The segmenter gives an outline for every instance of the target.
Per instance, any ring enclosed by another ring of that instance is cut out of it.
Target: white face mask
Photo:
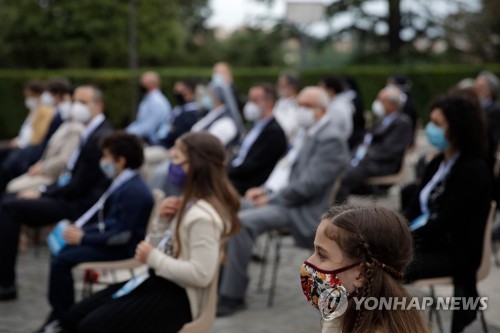
[[[374,101],[372,105],[372,110],[375,115],[379,118],[383,118],[385,115],[385,109],[382,103],[378,100],[378,99]]]
[[[299,107],[297,111],[297,121],[299,126],[307,129],[308,128],[312,126],[315,122],[314,116],[314,112],[312,108],[300,107]]]
[[[40,100],[41,104],[48,106],[54,106],[55,102],[54,97],[49,92],[45,91],[45,93],[44,91],[40,97]]]
[[[87,105],[84,104],[79,102],[75,102],[72,106],[70,111],[71,117],[74,120],[81,123],[86,124],[91,120],[92,116],[90,109]]]
[[[252,102],[249,102],[245,104],[243,111],[244,116],[247,121],[252,122],[256,121],[262,117],[262,110],[256,103]]]
[[[25,105],[29,110],[33,109],[38,105],[38,101],[37,98],[33,97],[29,97],[25,99]]]
[[[63,102],[58,105],[58,110],[62,120],[64,121],[65,120],[69,119],[71,115],[71,106],[72,106],[70,102]]]

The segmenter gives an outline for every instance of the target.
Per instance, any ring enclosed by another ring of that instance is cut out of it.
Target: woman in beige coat
[[[331,208],[323,217],[317,230],[314,245],[315,250],[312,256],[305,261],[301,269],[301,283],[304,294],[309,302],[320,311],[322,318],[322,333],[431,333],[417,308],[408,306],[412,299],[402,285],[403,273],[412,259],[413,253],[412,239],[406,220],[400,215],[388,209],[380,207],[357,207],[341,206]]]
[[[228,180],[225,168],[225,149],[217,138],[205,132],[187,134],[178,139],[172,150],[169,176],[170,182],[182,189],[181,199],[170,197],[165,200],[162,207],[162,216],[173,216],[173,221],[156,247],[146,242],[141,242],[136,249],[136,259],[149,265],[149,273],[138,277],[125,284],[112,286],[86,299],[74,307],[62,325],[68,332],[164,332],[177,332],[187,323],[198,317],[207,298],[209,286],[213,283],[221,260],[221,251],[227,237],[238,230],[239,196]]]
[[[46,186],[55,182],[64,170],[73,153],[77,148],[80,143],[82,134],[84,129],[84,125],[68,118],[69,114],[67,111],[60,114],[64,121],[51,138],[40,160],[30,167],[28,172],[10,181],[7,187],[7,192],[16,193],[28,189],[38,189],[41,185]]]

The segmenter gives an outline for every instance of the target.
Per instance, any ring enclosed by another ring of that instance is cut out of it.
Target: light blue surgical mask
[[[201,103],[202,101],[202,106],[205,110],[210,111],[213,109],[213,105],[212,98],[208,95],[204,95],[202,98]]]
[[[117,168],[116,164],[112,163],[113,162],[105,161],[104,160],[100,162],[100,168],[101,170],[107,178],[112,179],[113,179],[116,177],[117,173]]]
[[[429,122],[425,128],[427,137],[430,143],[441,151],[445,150],[449,145],[449,143],[445,136],[445,130],[431,122]]]
[[[211,79],[213,83],[219,85],[224,83],[225,82],[224,78],[221,74],[215,73],[214,72]]]

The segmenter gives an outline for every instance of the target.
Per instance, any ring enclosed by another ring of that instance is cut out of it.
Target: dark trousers
[[[458,298],[465,297],[478,297],[475,274],[474,270],[468,272],[464,270],[459,276],[455,275],[457,270],[453,267],[451,254],[436,250],[425,250],[419,251],[417,246],[415,257],[413,261],[409,266],[405,275],[406,282],[413,282],[422,279],[453,276],[454,291],[453,296]],[[451,333],[455,333],[462,332],[466,326],[476,319],[476,310],[468,309],[453,310],[452,327]]]
[[[64,328],[69,332],[87,333],[128,332],[169,333],[177,333],[184,325],[192,320],[189,302],[185,289],[174,283],[163,278],[152,275],[139,286],[128,294],[113,300],[112,295],[125,284],[123,283],[111,286],[85,299],[71,308],[62,323]]]
[[[3,162],[7,157],[9,154],[9,153],[14,149],[8,146],[4,146],[6,147],[0,147],[0,163],[4,163]]]
[[[3,193],[6,186],[10,179],[11,179],[9,173],[8,175],[8,170],[4,167],[6,159],[7,159],[9,155],[13,150],[12,148],[8,147],[0,147],[0,193]]]
[[[38,145],[31,145],[25,148],[19,149],[12,149],[6,154],[4,159],[0,158],[2,161],[0,169],[0,193],[4,191],[8,183],[13,179],[27,172],[30,166],[37,162],[42,156],[45,145],[40,144]],[[0,157],[2,154],[0,151]]]
[[[103,261],[109,261],[130,258],[127,247],[123,246],[117,247],[102,247],[80,246],[73,246],[69,245],[64,248],[56,255],[52,257],[50,270],[49,287],[49,301],[53,310],[52,316],[58,319],[62,318],[74,303],[74,282],[72,274],[72,268],[77,265],[84,262]]]
[[[24,200],[18,199],[13,195],[5,195],[2,200],[0,210],[0,286],[12,286],[15,282],[15,269],[20,231],[20,225],[23,224],[33,227],[41,227],[47,225],[54,224],[65,218],[74,219],[78,217],[67,204],[64,200],[49,198],[43,198],[32,200]]]

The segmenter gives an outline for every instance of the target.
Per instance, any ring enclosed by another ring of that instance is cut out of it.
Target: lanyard
[[[92,207],[79,218],[75,221],[75,225],[79,228],[83,227],[97,212],[98,214],[99,229],[102,233],[104,230],[104,220],[103,211],[105,202],[113,192],[136,175],[137,175],[137,172],[129,169],[124,169],[120,174],[106,191]]]

